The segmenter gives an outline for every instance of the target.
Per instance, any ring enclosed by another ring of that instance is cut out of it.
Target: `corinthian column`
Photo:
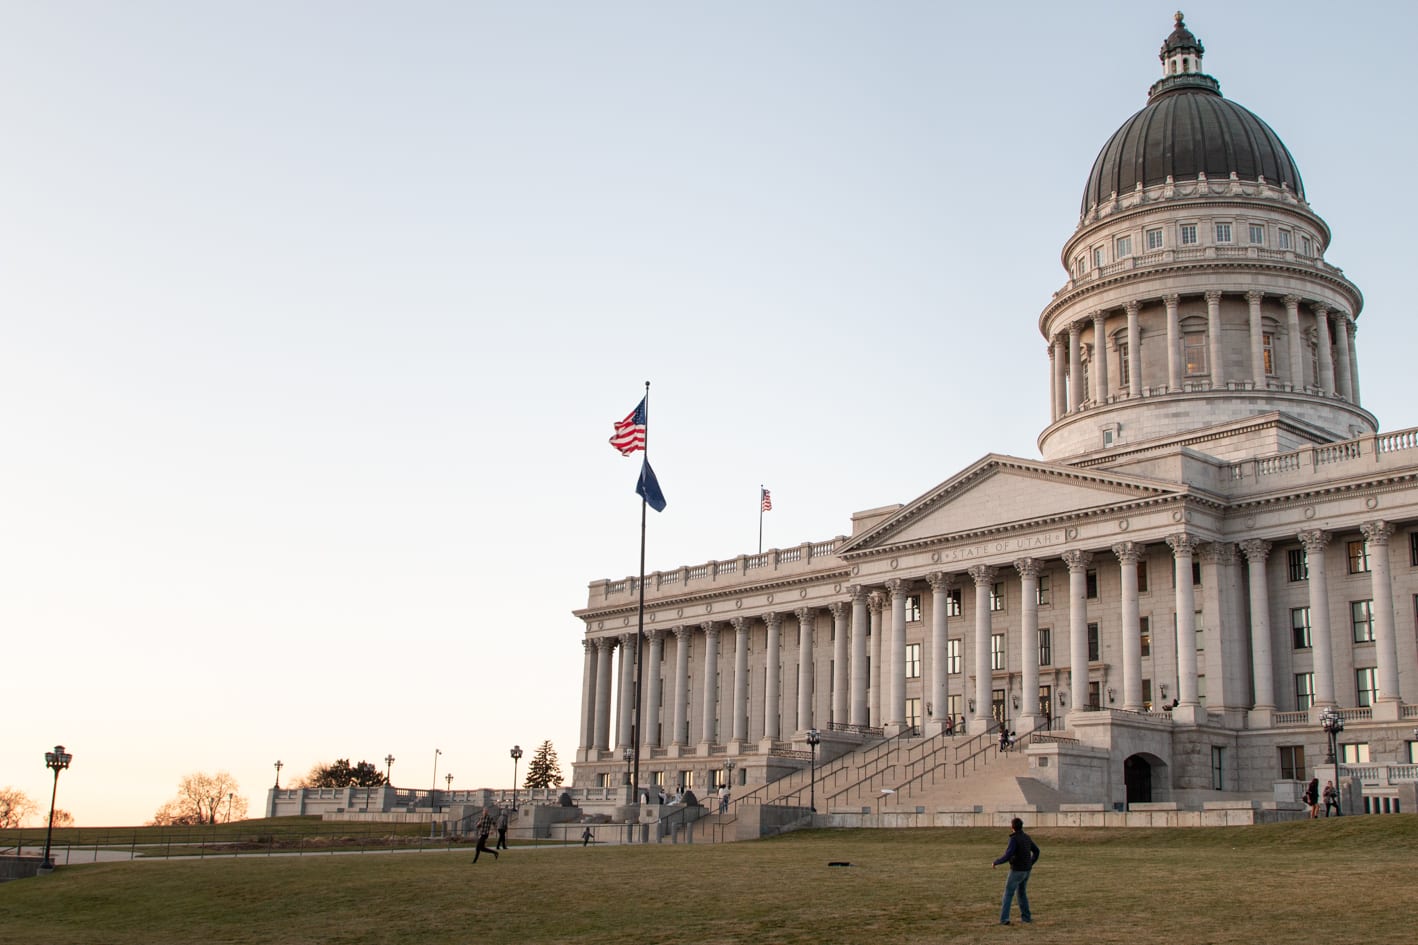
[[[849,691],[848,622],[851,608],[844,602],[836,601],[829,605],[833,620],[833,672],[831,721],[838,723],[846,723],[849,717]]]
[[[749,680],[748,669],[749,623],[747,618],[735,617],[730,621],[735,630],[735,660],[732,735],[734,742],[742,743],[748,739],[747,724],[748,719],[747,712]]]
[[[1253,290],[1246,293],[1248,304],[1251,373],[1255,389],[1260,390],[1266,389],[1268,381],[1264,357],[1264,333],[1262,311],[1263,292]]]
[[[1199,704],[1197,678],[1197,658],[1195,624],[1195,605],[1192,575],[1193,556],[1199,541],[1185,532],[1167,536],[1166,540],[1174,555],[1177,665],[1178,669],[1178,699],[1180,706],[1186,706],[1192,719],[1196,718],[1196,708]],[[1182,719],[1175,711],[1173,719]]]
[[[1351,362],[1349,344],[1348,316],[1342,312],[1335,312],[1337,330],[1334,336],[1336,347],[1335,367],[1337,376],[1337,394],[1352,403],[1354,401],[1350,373]]]
[[[1276,707],[1274,685],[1266,562],[1272,546],[1269,542],[1251,539],[1239,544],[1247,560],[1249,585],[1251,659],[1253,668],[1253,684],[1255,696],[1255,711],[1265,714],[1272,713]]]
[[[1140,334],[1140,303],[1134,299],[1126,303],[1129,368],[1129,393],[1132,398],[1141,396],[1143,361]]]
[[[1319,368],[1319,377],[1318,384],[1325,396],[1333,396],[1336,392],[1334,375],[1332,346],[1329,327],[1328,310],[1326,306],[1316,303],[1313,307],[1315,319]]]
[[[587,760],[584,751],[594,746],[594,736],[596,661],[594,641],[588,638],[582,640],[583,652],[583,675],[580,724],[578,731],[579,751],[582,760]]]
[[[1293,295],[1288,295],[1283,298],[1286,310],[1286,325],[1290,365],[1291,386],[1298,391],[1305,387],[1305,366],[1303,358],[1303,344],[1298,311],[1300,297]]]
[[[996,572],[994,566],[976,565],[968,571],[975,584],[975,691],[976,709],[969,728],[971,734],[990,730],[992,718],[990,710],[992,700],[991,637],[991,618],[989,594]]]
[[[1015,560],[1013,564],[1021,579],[1021,622],[1019,651],[1022,675],[1021,680],[1021,708],[1018,719],[1020,731],[1029,732],[1038,724],[1037,718],[1039,707],[1038,656],[1038,563],[1034,558],[1025,557]]]
[[[1349,339],[1348,350],[1350,366],[1350,384],[1353,404],[1357,407],[1361,405],[1360,383],[1357,359],[1357,324],[1352,318],[1345,318],[1345,324],[1346,332]]]
[[[1069,626],[1070,648],[1070,703],[1067,711],[1074,712],[1081,711],[1087,699],[1088,667],[1087,614],[1087,593],[1086,578],[1088,565],[1091,561],[1091,553],[1077,550],[1063,552],[1062,558],[1069,569]]]
[[[648,660],[645,668],[647,691],[647,697],[642,708],[642,718],[641,743],[652,748],[660,748],[661,698],[662,687],[661,670],[663,653],[662,649],[663,631],[657,628],[651,628],[644,631],[649,643]]]
[[[1382,703],[1399,703],[1400,696],[1393,599],[1389,554],[1389,540],[1394,530],[1393,524],[1381,520],[1362,523],[1360,527],[1368,544],[1368,557],[1371,575],[1371,592],[1377,666],[1378,701]],[[1399,716],[1396,711],[1391,714],[1395,719]]]
[[[763,618],[766,626],[767,642],[767,660],[765,686],[764,725],[764,739],[777,739],[781,737],[780,719],[781,705],[780,685],[781,665],[781,616],[776,613],[767,613]]]
[[[885,595],[879,591],[872,591],[868,597],[871,624],[870,639],[869,725],[876,727],[883,727],[883,701],[882,686],[884,675],[881,670],[882,665],[883,613],[885,605]]]
[[[1109,380],[1106,327],[1106,312],[1101,310],[1094,313],[1093,318],[1096,356],[1094,360],[1093,378],[1095,389],[1095,402],[1102,404],[1106,402],[1109,390]]]
[[[1138,564],[1141,548],[1136,542],[1124,542],[1113,545],[1112,550],[1119,562],[1121,581],[1122,656],[1124,709],[1135,712],[1143,709],[1140,622],[1138,592]]]
[[[1085,395],[1083,384],[1080,335],[1080,326],[1076,323],[1068,326],[1069,380],[1069,409],[1075,411],[1081,408]]]
[[[613,672],[613,650],[615,643],[613,638],[603,637],[595,640],[597,655],[596,710],[594,726],[594,748],[601,751],[609,750]]]
[[[1050,369],[1049,382],[1050,408],[1050,417],[1051,423],[1059,418],[1058,381],[1058,366],[1056,362],[1056,346],[1051,342],[1047,348]]]
[[[1166,316],[1168,379],[1168,390],[1175,392],[1181,390],[1181,344],[1179,318],[1178,313],[1179,297],[1176,293],[1164,296]]]
[[[619,693],[620,724],[616,747],[630,747],[633,743],[635,674],[634,670],[637,647],[636,634],[627,633],[622,635],[620,641],[621,658],[620,663],[621,674]]]
[[[1337,705],[1334,675],[1333,648],[1325,558],[1325,548],[1331,536],[1322,530],[1309,530],[1298,533],[1298,537],[1306,551],[1309,591],[1315,700],[1317,707]]]
[[[703,700],[701,744],[707,746],[714,744],[717,709],[718,689],[717,671],[719,656],[719,627],[711,621],[701,625],[705,635],[705,657],[702,688]]]
[[[1068,356],[1067,339],[1062,335],[1056,335],[1052,347],[1054,353],[1052,361],[1053,371],[1055,411],[1052,419],[1057,420],[1067,414],[1069,407],[1067,375],[1067,360]]]
[[[867,726],[871,723],[868,708],[868,646],[869,630],[866,589],[859,585],[853,585],[848,588],[852,603],[851,674],[850,723],[855,726]]]
[[[928,711],[931,723],[935,723],[927,734],[938,734],[943,728],[944,719],[948,714],[948,668],[947,659],[948,637],[948,599],[953,577],[943,572],[933,572],[927,578],[932,591],[932,622],[929,666],[930,670],[930,690]]]
[[[800,608],[796,612],[800,627],[799,642],[798,731],[806,731],[814,726],[813,719],[813,686],[814,674],[813,651],[813,630],[814,608]]]
[[[684,747],[687,739],[688,667],[689,650],[692,642],[692,628],[685,626],[678,626],[673,629],[676,639],[676,654],[673,717],[673,729],[670,741],[672,745]]]
[[[1219,308],[1222,293],[1218,291],[1208,291],[1204,295],[1207,306],[1211,384],[1213,389],[1225,389],[1225,377],[1222,338],[1222,329]]]
[[[905,652],[906,620],[905,609],[910,583],[899,578],[886,581],[887,590],[891,600],[890,674],[889,704],[886,712],[888,725],[905,726]]]

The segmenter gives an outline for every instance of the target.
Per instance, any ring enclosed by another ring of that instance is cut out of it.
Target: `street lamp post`
[[[624,778],[624,783],[629,786],[631,782],[631,764],[634,754],[631,748],[628,747],[623,750],[623,759],[626,763],[626,772]]]
[[[723,792],[721,800],[721,812],[727,813],[728,801],[731,795],[732,781],[732,773],[736,766],[732,759],[727,759],[724,764],[724,779]]]
[[[391,773],[392,765],[396,759],[392,754],[388,754],[384,760],[386,761],[386,785],[392,786]]]
[[[807,741],[810,747],[810,812],[815,814],[815,754],[821,739],[819,730],[813,728],[807,732]]]
[[[64,746],[58,744],[52,752],[45,752],[46,766],[54,771],[54,776],[51,803],[45,847],[41,868],[45,870],[53,870],[54,866],[51,857],[52,832],[54,817],[55,805],[57,798],[57,784],[60,771],[68,768],[72,760],[72,754],[65,751]]]
[[[1321,713],[1320,720],[1322,730],[1328,735],[1328,751],[1327,764],[1334,765],[1334,782],[1336,807],[1339,814],[1343,814],[1341,798],[1340,769],[1337,750],[1337,737],[1344,729],[1344,721],[1342,715],[1331,705]]]
[[[229,792],[228,817],[227,823],[232,822],[234,802],[234,792]]]
[[[283,763],[280,759],[273,764],[276,772],[275,781],[275,789],[280,790],[279,779],[281,770],[283,767]]]
[[[441,754],[441,749],[435,749],[435,752],[430,803],[431,807],[430,830],[430,840],[435,836],[436,815],[438,810],[436,792],[437,770],[438,758]]]
[[[518,809],[517,798],[517,791],[518,789],[517,776],[518,763],[523,754],[522,750],[519,745],[514,745],[510,751],[510,756],[514,763],[513,794],[513,802],[512,809],[515,813]]]

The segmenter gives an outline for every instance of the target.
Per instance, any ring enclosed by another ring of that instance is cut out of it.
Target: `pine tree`
[[[564,779],[559,767],[555,750],[549,739],[540,745],[529,763],[523,787],[530,788],[544,788],[563,785]]]

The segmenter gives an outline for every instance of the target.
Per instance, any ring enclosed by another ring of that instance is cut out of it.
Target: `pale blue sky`
[[[258,811],[279,757],[289,778],[321,760],[395,757],[396,784],[428,787],[435,747],[457,787],[510,785],[509,746],[553,739],[568,777],[574,755],[586,583],[637,570],[637,461],[617,456],[605,440],[652,380],[651,455],[670,507],[650,520],[648,568],[669,568],[754,550],[759,482],[774,490],[765,547],[845,534],[852,511],[911,499],[989,451],[1031,457],[1048,408],[1047,360],[1036,317],[1064,279],[1058,251],[1075,226],[1086,172],[1106,137],[1143,103],[1174,8],[1137,3],[953,5],[898,2],[534,3],[4,2],[0,15],[0,617],[10,713],[0,732],[0,781],[48,801],[43,751],[61,741],[76,755],[59,799],[84,824],[144,822],[191,770],[231,769]],[[1415,5],[1195,2],[1184,7],[1224,93],[1262,116],[1293,150],[1312,203],[1336,236],[1328,254],[1366,293],[1358,338],[1363,396],[1386,430],[1412,426],[1412,186]]]

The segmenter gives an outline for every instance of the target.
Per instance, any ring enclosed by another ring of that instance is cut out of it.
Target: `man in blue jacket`
[[[1032,916],[1027,896],[1027,885],[1032,868],[1040,854],[1039,846],[1023,831],[1023,820],[1017,817],[1011,820],[1012,830],[1006,850],[1001,857],[993,861],[992,868],[1005,863],[1009,863],[1010,871],[1005,888],[999,924],[1009,925],[1011,904],[1017,891],[1022,923],[1032,923]]]

